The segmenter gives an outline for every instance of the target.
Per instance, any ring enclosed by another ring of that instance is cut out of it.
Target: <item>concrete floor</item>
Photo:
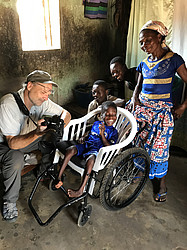
[[[181,250],[187,249],[187,180],[187,158],[172,156],[170,158],[170,169],[167,180],[168,194],[166,203],[157,203],[152,200],[152,183],[148,181],[143,191],[137,199],[129,206],[117,212],[106,211],[101,205],[98,199],[93,199],[89,198],[89,203],[92,204],[92,211],[91,218],[84,227],[79,228],[76,223],[77,217],[77,205],[74,205],[60,212],[56,218],[46,227],[41,227],[36,221],[28,207],[27,200],[35,181],[34,175],[29,173],[23,177],[22,182],[23,187],[20,192],[20,197],[17,204],[19,212],[19,217],[15,223],[8,223],[2,220],[0,224],[0,250],[9,249],[30,250],[34,249],[47,250],[59,249],[66,250],[115,250],[163,250]],[[39,211],[44,217],[55,209],[60,203],[62,198],[60,191],[52,192],[47,189],[44,184],[40,184],[34,203]],[[76,175],[75,182],[78,182]],[[71,188],[73,183],[70,183]]]

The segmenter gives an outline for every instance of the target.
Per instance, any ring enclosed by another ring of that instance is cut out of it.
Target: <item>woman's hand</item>
[[[135,108],[137,105],[141,105],[140,100],[137,98],[132,98],[131,100],[130,107],[130,111],[133,112],[134,112]]]
[[[132,113],[134,111],[136,106],[139,105],[141,105],[139,98],[139,95],[142,89],[143,77],[141,73],[140,72],[138,76],[137,85],[135,87],[131,101],[130,105],[130,109]]]
[[[184,112],[186,108],[186,105],[185,104],[181,104],[183,105],[180,105],[176,108],[174,108],[174,112],[173,113],[174,119],[179,119],[182,115]]]

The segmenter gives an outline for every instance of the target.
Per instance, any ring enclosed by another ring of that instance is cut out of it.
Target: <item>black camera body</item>
[[[62,138],[63,137],[64,127],[64,120],[60,118],[60,116],[55,115],[51,117],[45,117],[44,119],[45,121],[40,124],[43,126],[47,126],[47,130],[49,130],[49,129],[54,131],[58,136]]]
[[[43,155],[48,154],[53,154],[55,151],[59,142],[60,142],[63,136],[64,130],[64,120],[60,118],[60,116],[55,115],[51,117],[45,117],[44,119],[45,121],[40,124],[43,126],[47,126],[46,132],[42,137],[40,142],[39,140],[39,149]]]

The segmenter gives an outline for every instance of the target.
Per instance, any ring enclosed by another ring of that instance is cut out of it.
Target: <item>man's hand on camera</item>
[[[41,125],[43,121],[44,122],[46,121],[43,119],[40,120],[38,120],[37,125],[36,134],[38,134],[42,135],[46,133],[47,126],[43,126]]]

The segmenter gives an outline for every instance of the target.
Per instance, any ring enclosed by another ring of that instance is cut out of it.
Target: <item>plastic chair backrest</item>
[[[114,126],[118,131],[118,139],[117,144],[104,147],[99,150],[93,169],[93,170],[98,171],[104,168],[114,157],[119,151],[130,143],[131,143],[135,136],[137,131],[137,126],[135,118],[133,116],[128,110],[118,107],[117,110],[117,119],[114,125]],[[64,133],[63,140],[77,140],[83,136],[86,130],[86,127],[90,118],[101,112],[101,108],[99,108],[95,110],[82,117],[77,119],[71,120],[64,130]]]
[[[125,147],[131,143],[135,136],[137,131],[137,124],[135,119],[131,113],[127,110],[118,107],[118,115],[117,120],[114,126],[118,131],[118,140],[116,144],[114,145],[104,147],[100,149],[98,154],[94,165],[93,170],[98,171],[102,169]]]

